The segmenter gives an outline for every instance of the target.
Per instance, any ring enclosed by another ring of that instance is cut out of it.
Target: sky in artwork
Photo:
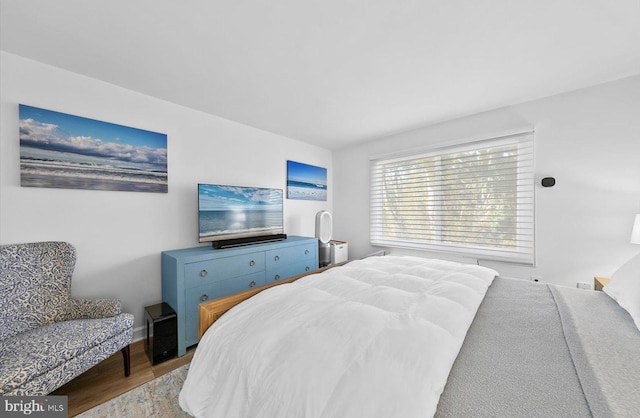
[[[327,185],[327,169],[325,168],[315,166],[291,161],[287,161],[287,172],[288,180],[292,180],[297,182],[322,185]]]
[[[24,105],[20,105],[20,145],[45,150],[77,154],[89,157],[98,157],[135,163],[147,163],[166,167],[167,161],[167,136],[163,134],[90,119],[34,107]]]

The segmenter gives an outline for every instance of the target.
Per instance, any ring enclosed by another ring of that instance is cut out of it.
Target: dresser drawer
[[[205,285],[190,288],[185,290],[185,304],[184,311],[186,327],[185,328],[186,347],[198,343],[199,325],[199,304],[205,301],[213,299],[215,294],[214,283],[210,283]]]
[[[188,288],[231,278],[258,272],[264,272],[265,268],[265,258],[264,253],[252,253],[250,254],[220,258],[213,260],[191,263],[185,265],[185,287]]]
[[[266,279],[267,284],[281,280],[300,274],[312,271],[319,268],[313,264],[315,259],[312,259],[307,262],[301,262],[284,265],[273,268],[267,270]]]
[[[231,279],[218,281],[200,286],[190,288],[185,291],[186,312],[185,312],[187,324],[186,336],[188,343],[193,344],[198,343],[199,304],[203,302],[251,289],[265,284],[265,279],[264,272],[256,273]]]
[[[215,298],[226,296],[261,286],[265,284],[265,272],[260,272],[240,277],[219,281],[214,284],[214,294]]]
[[[314,260],[317,249],[317,244],[313,244],[293,246],[280,249],[266,251],[266,268],[269,269],[275,268],[279,266],[284,265],[303,260]]]

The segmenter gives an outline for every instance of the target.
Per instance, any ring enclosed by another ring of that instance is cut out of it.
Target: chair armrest
[[[66,320],[77,319],[95,319],[115,316],[121,313],[121,302],[116,299],[78,299],[72,298],[70,301],[70,305]]]

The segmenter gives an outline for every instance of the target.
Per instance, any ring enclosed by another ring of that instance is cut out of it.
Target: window
[[[371,161],[371,245],[409,248],[460,253],[478,258],[534,264],[534,185],[533,162],[533,132],[527,132],[429,151],[404,157],[375,159]]]

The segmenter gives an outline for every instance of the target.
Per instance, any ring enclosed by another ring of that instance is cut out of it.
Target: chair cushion
[[[70,244],[61,242],[41,242],[0,246],[0,340],[43,325],[50,324],[65,315],[69,304],[71,280],[76,258],[75,248]]]
[[[0,341],[0,395],[7,393],[61,365],[80,356],[85,352],[98,346],[129,329],[133,324],[133,315],[124,313],[114,317],[98,319],[85,319],[60,322],[30,330]],[[120,349],[107,346],[103,348],[111,354]],[[96,363],[91,363],[85,368],[88,369]]]

